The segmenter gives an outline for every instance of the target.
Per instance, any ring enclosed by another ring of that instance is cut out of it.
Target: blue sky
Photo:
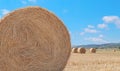
[[[28,6],[39,6],[43,8],[45,8],[52,12],[62,20],[68,29],[70,34],[71,38],[72,45],[91,44],[95,44],[112,43],[116,43],[120,42],[120,37],[119,39],[120,33],[120,0],[0,0],[0,17],[2,17],[8,13],[19,8],[22,8]]]

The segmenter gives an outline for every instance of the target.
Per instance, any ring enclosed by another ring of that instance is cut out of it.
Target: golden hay
[[[90,52],[92,53],[96,53],[96,49],[94,48],[90,48]]]
[[[77,49],[79,48],[72,48],[72,52],[75,53],[77,53]]]
[[[86,49],[84,48],[78,48],[77,52],[83,54],[87,53],[86,52]]]
[[[60,20],[53,14],[44,9],[37,7],[29,7],[21,9],[15,11],[4,17],[0,23],[0,71],[62,71],[64,68],[66,64],[69,57],[71,48],[70,39],[68,32],[66,28]]]

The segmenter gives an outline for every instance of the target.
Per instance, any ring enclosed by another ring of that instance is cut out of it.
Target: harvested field
[[[89,51],[89,49],[87,53],[83,55],[81,54],[71,53],[71,56],[66,67],[64,71],[120,71],[120,51],[113,52],[112,48],[111,50],[99,49],[95,54],[91,54]]]

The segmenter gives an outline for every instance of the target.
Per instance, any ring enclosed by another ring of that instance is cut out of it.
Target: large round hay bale
[[[44,9],[37,7],[29,7],[21,9],[15,11],[4,17],[0,23],[0,71],[62,71],[64,68],[66,64],[69,57],[71,48],[70,39],[68,32],[66,28],[60,20],[53,14]]]
[[[90,52],[92,53],[96,53],[96,49],[94,48],[90,48]]]
[[[72,52],[74,53],[77,53],[78,48],[72,48]]]
[[[82,48],[78,48],[77,52],[83,54],[87,53],[86,52],[86,49],[81,47]]]

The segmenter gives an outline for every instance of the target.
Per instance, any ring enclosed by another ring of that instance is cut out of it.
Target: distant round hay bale
[[[66,64],[69,57],[71,48],[70,39],[68,32],[66,28],[60,20],[53,14],[44,9],[37,7],[29,7],[21,9],[15,11],[4,17],[0,23],[0,71],[62,71],[64,68]]]
[[[114,52],[116,52],[115,48],[113,51]]]
[[[78,48],[72,48],[72,52],[75,53],[79,53],[77,52]]]
[[[77,52],[83,54],[87,53],[86,52],[86,49],[81,47],[82,48],[78,48]]]
[[[92,53],[96,53],[96,49],[94,48],[90,48],[90,52]]]

